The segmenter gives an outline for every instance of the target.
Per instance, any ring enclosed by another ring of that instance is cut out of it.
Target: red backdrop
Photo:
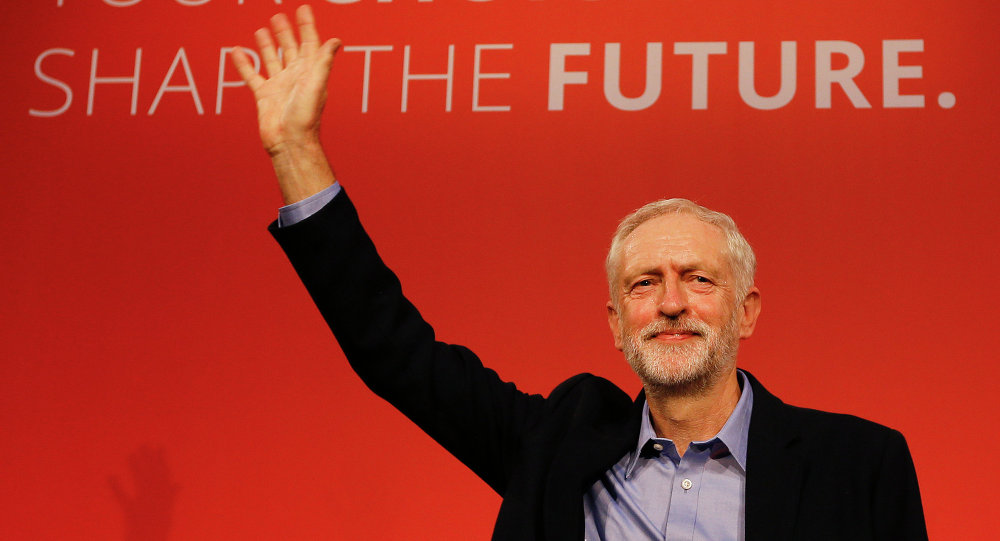
[[[758,253],[764,310],[756,335],[743,345],[739,360],[789,403],[856,414],[899,429],[908,437],[917,468],[932,539],[994,539],[999,476],[989,460],[997,439],[997,240],[998,194],[996,5],[984,1],[770,2],[655,0],[361,0],[314,3],[321,31],[362,49],[343,50],[337,58],[323,136],[341,181],[349,189],[382,253],[443,339],[467,344],[499,372],[528,391],[545,393],[573,372],[598,372],[633,392],[640,386],[610,342],[604,314],[603,254],[617,218],[651,199],[680,195],[733,214]],[[287,262],[264,229],[280,205],[272,172],[257,140],[252,99],[223,55],[228,45],[252,45],[252,31],[283,6],[276,0],[41,0],[4,9],[3,162],[0,360],[0,538],[16,540],[111,539],[486,539],[500,501],[486,486],[363,386],[349,369]],[[406,112],[401,111],[407,53],[410,74],[446,74],[453,45],[452,106],[446,106],[448,80],[409,79]],[[619,43],[620,85],[606,69],[608,43]]]

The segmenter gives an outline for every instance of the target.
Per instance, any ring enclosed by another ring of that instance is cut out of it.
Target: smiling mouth
[[[700,336],[699,333],[693,331],[675,330],[669,330],[667,331],[662,331],[653,333],[648,336],[647,340],[674,341],[679,341],[688,339],[696,336]]]

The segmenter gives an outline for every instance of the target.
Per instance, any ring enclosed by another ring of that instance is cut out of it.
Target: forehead
[[[702,221],[688,213],[671,213],[648,220],[640,225],[624,239],[622,251],[621,269],[627,271],[642,272],[645,267],[662,264],[667,261],[674,265],[693,266],[704,266],[712,270],[721,271],[725,268],[726,236],[722,229],[716,226]]]

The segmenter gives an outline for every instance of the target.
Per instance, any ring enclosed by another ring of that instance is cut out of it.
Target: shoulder
[[[834,456],[857,459],[864,457],[866,461],[880,461],[886,452],[898,453],[906,450],[905,440],[900,432],[878,423],[851,414],[837,413],[786,404],[765,389],[758,381],[748,374],[754,389],[754,400],[751,424],[751,438],[757,438],[780,444],[785,441],[791,448],[798,447],[809,455],[824,457]]]
[[[546,400],[548,414],[559,417],[570,416],[575,420],[584,421],[588,423],[607,424],[621,423],[629,419],[635,403],[634,399],[612,382],[604,378],[588,373],[580,373],[564,381],[554,388]]]
[[[605,396],[612,401],[632,403],[632,398],[616,385],[607,379],[588,373],[581,373],[571,377],[557,385],[549,395],[549,401],[576,400],[584,396]]]
[[[787,410],[789,416],[799,420],[798,427],[803,438],[815,441],[839,441],[853,445],[863,442],[870,444],[897,444],[903,441],[903,436],[899,431],[873,421],[849,414],[837,413],[787,405],[783,405]]]
[[[853,415],[793,406],[782,405],[783,413],[774,417],[784,425],[786,431],[765,431],[757,436],[777,435],[776,441],[764,443],[764,448],[776,449],[771,444],[778,444],[783,451],[776,455],[794,454],[801,460],[814,480],[823,480],[820,486],[852,486],[851,492],[856,493],[864,487],[876,486],[887,471],[912,471],[912,459],[904,437],[899,431],[875,422]],[[760,423],[766,426],[770,420],[759,419]],[[901,474],[905,477],[913,474]]]

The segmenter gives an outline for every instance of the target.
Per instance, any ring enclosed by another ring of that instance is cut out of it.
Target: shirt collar
[[[746,463],[748,436],[753,400],[753,392],[748,379],[742,370],[737,370],[742,390],[741,395],[733,411],[720,431],[712,438],[706,441],[719,440],[724,444],[742,469],[746,472]],[[625,477],[629,477],[634,469],[642,451],[649,441],[658,439],[668,441],[662,438],[657,438],[650,421],[648,402],[644,402],[641,414],[640,432],[637,443],[626,468]]]

